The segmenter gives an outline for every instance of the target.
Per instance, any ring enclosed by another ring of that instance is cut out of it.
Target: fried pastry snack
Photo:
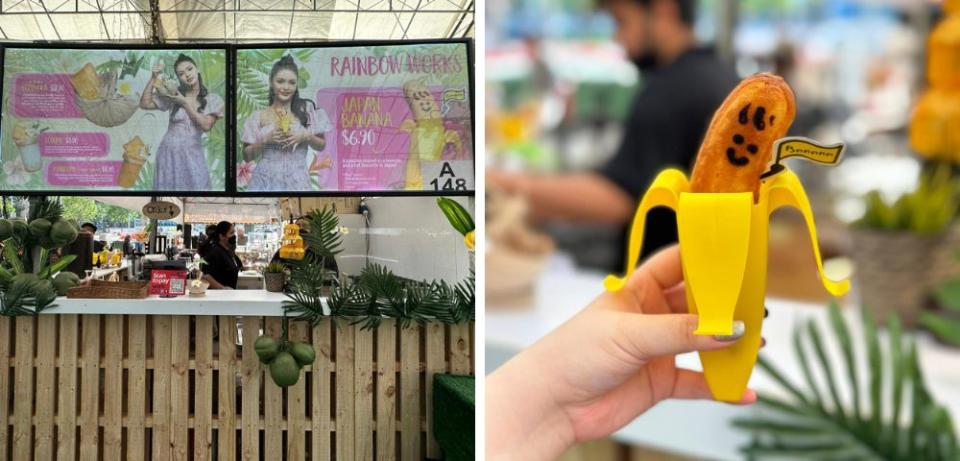
[[[691,191],[704,193],[753,192],[756,199],[761,177],[768,165],[774,142],[785,136],[795,116],[796,107],[793,92],[783,79],[771,74],[757,74],[744,80],[734,89],[715,113],[699,151],[691,178]]]

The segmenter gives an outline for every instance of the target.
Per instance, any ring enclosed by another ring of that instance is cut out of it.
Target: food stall
[[[444,456],[435,434],[434,375],[474,375],[473,188],[472,53],[469,39],[385,44],[357,43],[237,46],[173,46],[169,47],[7,44],[4,51],[3,159],[18,168],[0,175],[3,195],[32,195],[30,208],[9,221],[0,275],[0,425],[0,451],[13,459],[46,458],[217,459],[424,459]],[[84,234],[62,214],[61,196],[97,196],[145,213],[150,219],[143,273],[131,272],[125,281],[110,281],[109,273],[134,269],[122,262],[69,275],[66,266],[77,259],[66,249]],[[199,278],[202,266],[190,247],[198,227],[223,220],[248,227],[247,241],[227,250],[255,272],[241,272],[236,290],[212,290]],[[268,86],[275,73],[305,80],[294,95]],[[199,158],[185,159],[173,145],[197,134]],[[371,57],[393,70],[368,74]],[[198,78],[175,76],[174,70],[193,66]],[[261,280],[282,273],[278,292]],[[341,76],[319,70],[342,60]],[[198,100],[171,109],[185,94]],[[289,106],[271,107],[282,97],[295,98]],[[203,133],[179,132],[190,122]],[[278,247],[280,266],[268,265]],[[50,252],[63,252],[60,261],[48,261]],[[62,240],[51,228],[72,234]]]

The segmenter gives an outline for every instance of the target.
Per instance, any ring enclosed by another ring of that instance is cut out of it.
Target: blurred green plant
[[[920,314],[919,323],[929,330],[942,341],[960,347],[960,279],[956,279],[945,282],[933,290],[933,299],[943,312],[926,311]]]
[[[865,196],[866,210],[864,216],[854,224],[863,229],[908,231],[919,234],[934,234],[944,232],[958,210],[958,200],[960,189],[949,165],[941,164],[921,175],[917,189],[901,196],[891,205],[883,200],[879,191],[872,191]]]
[[[767,395],[759,395],[760,408],[770,411],[761,416],[737,419],[733,426],[752,432],[753,442],[741,450],[752,458],[788,457],[792,459],[951,460],[960,456],[957,437],[948,411],[933,399],[927,390],[917,357],[916,345],[911,339],[903,336],[899,319],[892,315],[888,321],[889,347],[887,355],[881,349],[877,326],[868,309],[862,309],[867,366],[858,366],[852,335],[836,304],[830,303],[829,319],[834,338],[841,348],[845,367],[835,370],[828,359],[821,330],[812,319],[794,330],[794,348],[806,382],[806,389],[790,380],[768,358],[760,357],[758,365],[790,394],[792,401],[781,400]],[[858,369],[867,369],[868,394],[862,399]],[[825,379],[830,402],[814,377],[813,365]],[[841,401],[840,387],[845,384],[853,400]],[[807,350],[812,346],[814,359],[809,359]]]

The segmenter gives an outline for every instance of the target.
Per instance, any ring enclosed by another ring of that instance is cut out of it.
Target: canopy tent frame
[[[60,0],[52,3],[44,0],[0,0],[0,36],[6,41],[48,42],[53,41],[127,43],[240,43],[329,41],[375,39],[445,38],[468,38],[474,35],[475,0],[419,0],[415,3],[407,0]],[[242,31],[244,14],[290,15],[288,21],[269,16],[270,21],[287,22],[283,35],[262,36]],[[76,30],[60,30],[66,26],[90,27],[93,23],[80,24],[89,15],[97,15],[97,31],[87,30],[89,38],[77,37]],[[367,17],[379,21],[375,27],[360,29]],[[304,19],[325,25],[326,31],[321,27],[312,28],[303,25]],[[414,28],[416,20],[420,29],[431,23],[430,33],[418,33]],[[393,17],[389,28],[381,19],[384,15]],[[346,24],[334,29],[331,23],[334,19]],[[308,32],[294,31],[297,24]],[[214,28],[221,30],[212,37]]]

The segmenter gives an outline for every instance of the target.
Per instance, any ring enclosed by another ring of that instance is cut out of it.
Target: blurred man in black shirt
[[[596,172],[568,174],[561,176],[536,176],[490,172],[487,176],[488,186],[523,195],[529,200],[534,217],[541,220],[559,220],[624,225],[619,254],[625,256],[627,231],[638,201],[657,174],[667,166],[690,170],[711,116],[738,81],[733,69],[719,60],[710,49],[697,47],[693,29],[696,0],[598,0],[616,21],[616,39],[642,74],[642,88],[633,102],[620,147],[612,159]],[[643,247],[643,256],[676,241],[676,220],[671,210],[654,209],[648,216]],[[618,265],[610,270],[623,271],[622,262]]]
[[[96,240],[96,233],[98,229],[93,223],[88,222],[81,225],[81,229],[89,233],[94,237],[93,242],[93,252],[98,253],[102,251],[105,246],[105,242]]]

